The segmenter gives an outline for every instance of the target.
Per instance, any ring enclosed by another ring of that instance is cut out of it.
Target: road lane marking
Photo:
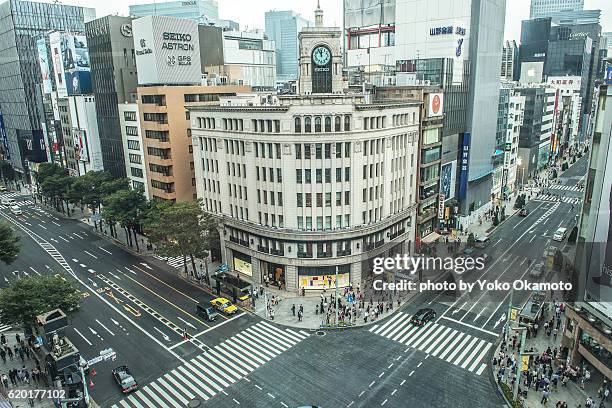
[[[46,230],[47,230],[47,227],[43,226],[42,224],[38,224],[40,227]]]
[[[388,400],[389,399],[385,399],[381,404],[381,406],[384,406]]]
[[[170,340],[169,336],[156,327],[154,326],[153,328],[161,334],[164,339],[164,340],[169,341],[170,341]]]
[[[413,375],[415,371],[413,370],[409,373],[409,377]]]
[[[268,391],[267,395],[271,397],[273,399],[277,398],[276,397],[270,393]]]
[[[98,259],[98,257],[94,255],[89,252],[84,250],[84,254],[85,253],[94,258],[94,259]]]
[[[98,247],[99,249],[109,254],[110,255],[111,255],[113,254],[109,251],[101,247]]]
[[[535,233],[529,241],[530,244],[536,237]]]
[[[382,371],[378,377],[379,378],[380,378],[385,374],[384,370],[383,373]]]
[[[80,263],[79,266],[83,268],[86,268],[88,266],[82,263]]]
[[[59,227],[60,227],[62,226],[58,223],[54,221],[52,221],[53,224]]]
[[[404,386],[402,385],[407,381],[404,379],[400,384],[400,386]]]
[[[369,386],[370,389],[375,383],[375,381],[372,381]]]
[[[238,401],[234,398],[231,399],[238,405],[240,405],[240,402]],[[289,407],[285,404],[281,402],[281,403],[284,407],[288,408]]]
[[[84,239],[82,236],[75,232],[72,234],[74,235],[81,239]]]
[[[255,384],[254,383],[254,387],[255,387],[261,391],[262,390],[263,390],[259,385]]]
[[[422,365],[422,361],[418,363],[417,368],[418,368]]]
[[[57,237],[65,241],[66,242],[71,242],[65,238],[64,237],[60,235],[60,236]]]
[[[481,328],[473,325],[468,324],[464,322],[454,319],[444,316],[440,317],[442,318],[460,324],[465,325],[463,326],[469,327],[473,329],[478,330],[496,337],[500,337],[499,336],[498,334]]]
[[[173,287],[167,283],[153,275],[135,265],[133,265],[135,268],[142,272],[161,283],[171,289],[189,299],[197,303],[199,303],[199,301],[198,300],[193,298]]]
[[[359,394],[359,398],[360,397],[365,393],[365,390],[363,391]]]
[[[103,328],[113,336],[115,336],[115,334],[110,330],[101,322],[97,319],[94,320]]]
[[[86,342],[87,343],[91,346],[92,344],[77,328],[73,328],[75,332],[81,336]]]
[[[37,270],[30,266],[29,268],[38,275],[41,276],[42,276],[41,273],[40,274]]]
[[[177,319],[178,319],[185,323],[186,324],[190,327],[194,329],[196,329],[196,327],[187,321],[178,316],[177,315]]]

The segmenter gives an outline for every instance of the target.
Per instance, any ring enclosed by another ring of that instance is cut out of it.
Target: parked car
[[[529,211],[526,207],[522,207],[524,208],[521,208],[519,212],[519,216],[525,217],[528,216],[529,212]]]
[[[423,308],[421,309],[420,309],[412,316],[411,321],[414,324],[419,326],[423,326],[429,321],[435,318],[436,317],[436,313],[433,309],[429,308]]]
[[[112,370],[113,377],[121,389],[124,394],[134,391],[138,389],[138,384],[133,377],[128,367],[123,365]]]
[[[540,278],[544,272],[545,270],[545,266],[543,262],[538,262],[532,266],[532,268],[529,273],[531,278],[536,279]]]
[[[206,304],[202,303],[198,303],[196,306],[197,315],[204,318],[205,319],[210,322],[214,321],[219,315],[215,309],[215,308]]]
[[[210,302],[212,306],[223,313],[228,314],[226,315],[235,314],[237,311],[237,307],[231,303],[228,299],[220,297],[214,299]]]

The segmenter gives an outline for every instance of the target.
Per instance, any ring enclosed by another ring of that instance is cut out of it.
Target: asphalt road
[[[176,270],[153,258],[141,258],[95,234],[90,226],[23,203],[23,216],[14,216],[5,208],[0,209],[0,218],[9,219],[22,235],[22,251],[16,262],[9,266],[0,265],[0,286],[26,275],[57,274],[79,280],[84,298],[81,309],[71,316],[67,335],[87,360],[109,347],[117,352],[117,360],[97,363],[92,396],[101,407],[184,407],[189,400],[199,399],[208,407],[293,407],[310,404],[325,407],[446,407],[501,406],[486,367],[494,343],[498,340],[508,308],[508,291],[476,290],[470,293],[428,292],[420,295],[402,312],[363,328],[328,333],[324,335],[276,326],[244,312],[209,323],[194,315],[198,301],[208,301],[213,297],[177,277]],[[527,217],[512,216],[490,235],[490,247],[481,250],[492,258],[485,270],[459,276],[466,282],[530,279],[528,259],[539,260],[547,246],[566,246],[550,240],[558,226],[573,227],[584,193],[575,187],[585,174],[588,158],[584,157],[564,174],[553,192],[566,195],[553,199],[545,195],[532,198],[527,205],[530,211]],[[140,384],[140,390],[125,399],[112,381],[110,369],[127,363]],[[437,311],[437,318],[424,327],[415,329],[409,322],[409,316],[422,307],[430,307]],[[515,292],[513,305],[522,305],[529,292]],[[189,341],[181,339],[183,328],[191,334]]]

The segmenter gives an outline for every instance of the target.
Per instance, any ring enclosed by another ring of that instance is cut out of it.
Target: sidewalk
[[[564,327],[561,323],[557,335],[547,335],[543,327],[538,329],[536,337],[526,338],[525,351],[533,349],[534,353],[530,360],[530,377],[522,374],[520,388],[524,391],[526,379],[531,378],[530,386],[527,392],[527,396],[523,401],[524,408],[545,407],[554,407],[559,402],[565,402],[568,408],[575,408],[584,405],[589,395],[595,403],[594,408],[599,406],[601,400],[598,396],[598,390],[604,380],[593,375],[584,385],[584,389],[580,389],[580,379],[573,380],[569,378],[563,386],[563,378],[565,358],[561,353],[561,343]],[[509,357],[518,364],[518,344],[514,348],[512,337],[508,338],[508,349],[504,349],[503,340],[496,350],[495,355],[499,361],[504,361],[492,367],[493,378],[499,379],[500,367],[506,364]],[[502,382],[512,389],[511,370],[506,367],[502,376]],[[536,358],[541,358],[545,354],[553,356],[550,366],[546,363],[536,364]],[[541,385],[535,385],[539,378],[541,384],[546,384],[549,393],[547,402],[542,403],[543,389]],[[612,402],[608,401],[603,405],[607,408],[612,407]],[[561,313],[560,322],[565,321],[565,316]],[[587,367],[592,374],[596,371]],[[555,314],[551,310],[549,318]],[[556,378],[557,386],[554,385]]]

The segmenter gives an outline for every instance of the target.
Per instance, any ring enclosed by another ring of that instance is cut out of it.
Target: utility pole
[[[516,378],[513,389],[513,399],[516,400],[518,395],[518,391],[522,373],[523,355],[525,348],[525,344],[527,331],[527,327],[518,327],[513,330],[521,331],[521,338],[520,345],[517,362],[517,371]]]
[[[339,323],[338,318],[339,320],[339,302],[338,295],[339,291],[338,274],[338,266],[336,266],[335,285],[335,303],[336,325],[340,324]]]
[[[504,339],[507,343],[508,337],[510,326],[512,310],[513,298],[514,289],[512,288],[510,291],[509,299],[506,322],[504,332]]]

